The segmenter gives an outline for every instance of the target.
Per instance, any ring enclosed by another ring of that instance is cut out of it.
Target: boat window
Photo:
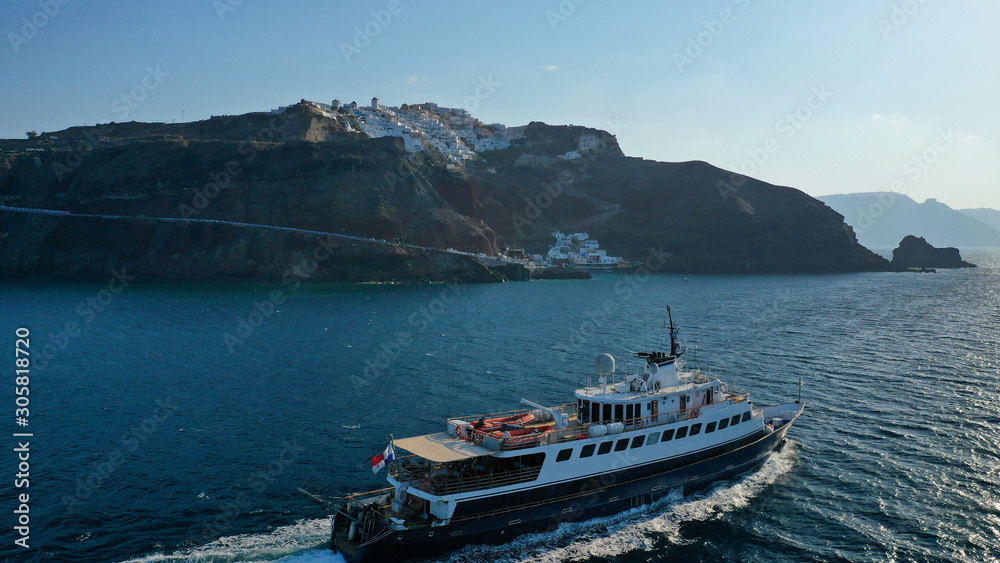
[[[683,438],[687,436],[688,429],[689,428],[685,426],[685,427],[678,428],[676,434],[676,438],[679,439]]]
[[[532,468],[539,468],[543,465],[545,457],[545,453],[533,454],[523,455],[516,458],[506,458],[509,459],[515,459],[525,467]]]
[[[570,459],[573,451],[572,448],[568,448],[559,451],[557,455],[556,462],[562,462]]]
[[[614,442],[608,441],[600,444],[598,451],[598,455],[602,455],[606,454],[610,452]]]
[[[708,388],[706,391],[707,396],[705,404],[712,404],[714,403],[713,396],[713,388]]]
[[[591,402],[591,415],[590,422],[600,422],[601,407],[601,403]]]
[[[627,404],[625,410],[625,416],[626,420],[630,420],[634,418],[635,416],[632,404]]]
[[[594,452],[596,445],[594,444],[587,444],[581,449],[580,458],[586,458],[592,456]]]
[[[491,456],[476,459],[481,460],[482,465],[478,467],[466,467],[467,470],[471,471],[471,476],[476,478],[488,476],[492,474],[497,475],[501,473],[514,472],[509,475],[515,475],[527,469],[541,468],[544,462],[546,457],[544,453],[539,453],[513,457],[495,458]],[[456,469],[462,469],[457,467],[452,467]]]
[[[674,430],[670,429],[663,432],[662,441],[662,442],[666,442],[671,440],[673,438]]]
[[[720,420],[718,425],[719,431],[728,427],[730,422],[728,418],[723,418],[725,419]]]
[[[716,424],[718,424],[714,421],[712,422],[707,424],[705,430],[705,434],[710,433],[715,431],[716,429]]]
[[[617,442],[615,446],[615,451],[617,452],[622,451],[628,448],[629,440],[629,439],[625,438],[627,439],[622,439]]]
[[[751,413],[748,411],[746,412],[744,412],[742,416],[742,422],[749,421],[751,417]]]
[[[645,438],[645,435],[640,435],[633,438],[632,441],[631,448],[634,449],[643,446]]]
[[[659,432],[655,432],[648,435],[646,442],[647,445],[652,445],[657,443],[659,438],[660,434]]]
[[[601,422],[607,424],[605,423],[611,422],[612,418],[612,406],[609,402],[609,404],[603,404],[603,408],[602,413]]]
[[[624,421],[624,405],[618,403],[615,407],[615,414],[614,419],[617,421]]]
[[[740,423],[740,415],[734,415],[731,420],[731,425],[735,426],[736,425]]]
[[[692,436],[699,434],[701,430],[702,424],[703,423],[698,423],[691,425],[690,434]]]

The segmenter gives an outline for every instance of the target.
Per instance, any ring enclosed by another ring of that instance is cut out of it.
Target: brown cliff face
[[[400,139],[351,138],[320,142],[292,139],[266,143],[225,139],[226,128],[188,123],[187,130],[215,131],[223,140],[197,140],[143,136],[135,126],[109,128],[134,134],[131,138],[102,137],[97,146],[81,145],[92,132],[60,132],[56,141],[38,144],[39,150],[0,155],[0,203],[9,206],[64,210],[76,214],[116,215],[139,218],[131,221],[49,217],[0,212],[0,229],[7,237],[0,245],[0,276],[105,278],[112,268],[127,266],[151,279],[279,279],[287,265],[310,243],[299,233],[202,223],[158,223],[140,218],[186,218],[233,221],[330,232],[430,247],[496,254],[496,236],[484,222],[466,214],[474,209],[472,188],[456,178],[444,183],[440,194],[427,177],[445,175],[442,167],[405,153]],[[342,249],[315,277],[333,280],[433,280],[455,277],[493,281],[504,279],[475,258],[388,244],[347,243],[339,238]],[[282,125],[294,137],[309,137],[335,127],[335,123],[317,127],[318,116],[302,111]],[[257,114],[250,114],[249,124],[259,124]]]
[[[670,254],[662,271],[689,272],[799,272],[876,271],[889,269],[888,262],[857,243],[853,230],[843,222],[843,217],[821,202],[793,188],[775,186],[714,167],[706,162],[664,163],[622,156],[613,138],[575,160],[552,159],[545,162],[522,158],[521,154],[552,143],[530,141],[530,126],[525,134],[529,140],[495,155],[509,162],[530,160],[533,164],[505,167],[495,180],[488,177],[483,181],[506,185],[486,191],[498,200],[480,211],[492,227],[505,240],[513,239],[534,251],[542,251],[552,243],[551,231],[584,232],[600,240],[601,248],[631,260],[644,260],[653,248]],[[543,141],[552,137],[542,130]]]
[[[4,215],[4,230],[20,244],[0,246],[0,270],[5,278],[41,278],[107,281],[118,271],[142,280],[208,281],[331,282],[401,281],[406,282],[448,281],[465,282],[500,282],[524,277],[520,271],[496,271],[474,257],[391,244],[348,241],[337,238],[217,224],[187,223],[166,223],[145,219],[115,220],[75,217],[60,218],[16,213]]]
[[[820,202],[798,190],[775,186],[724,171],[702,162],[688,162],[665,166],[657,162],[644,165],[646,186],[624,196],[621,201],[628,213],[612,218],[605,227],[596,229],[595,234],[614,242],[624,252],[641,250],[648,238],[641,233],[652,233],[662,242],[665,252],[674,254],[664,267],[676,271],[721,272],[822,272],[884,270],[888,266],[885,260],[858,244],[852,230],[842,222],[844,218]]]
[[[738,176],[702,162],[664,163],[625,157],[612,134],[588,128],[531,123],[508,149],[490,152],[456,170],[436,149],[409,155],[398,138],[371,139],[347,129],[353,117],[343,112],[332,116],[305,102],[277,114],[259,113],[218,117],[190,124],[109,124],[87,128],[76,127],[29,141],[0,141],[0,205],[65,210],[77,214],[122,215],[129,221],[29,215],[0,211],[0,277],[60,277],[106,279],[112,269],[127,267],[150,279],[275,280],[319,243],[317,237],[272,229],[192,223],[165,223],[147,219],[165,217],[231,221],[343,234],[421,246],[490,254],[509,244],[543,253],[552,241],[551,230],[588,231],[610,253],[642,261],[654,247],[669,255],[662,270],[693,272],[807,272],[883,270],[889,263],[859,245],[839,214],[802,192]],[[341,240],[312,278],[324,280],[434,280],[455,277],[485,281],[525,276],[519,271],[504,275],[471,256],[419,250],[405,245]],[[579,159],[558,158],[577,151]]]

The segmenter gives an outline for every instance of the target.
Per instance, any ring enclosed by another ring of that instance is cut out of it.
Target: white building
[[[405,109],[382,105],[375,96],[369,108],[359,108],[355,102],[347,106],[357,118],[359,128],[371,137],[395,136],[403,138],[407,152],[418,152],[424,150],[427,145],[435,147],[454,163],[478,158],[476,153],[507,148],[510,144],[506,128],[501,124],[486,125],[471,116],[467,110],[460,108],[445,108],[433,103],[407,105]]]
[[[608,269],[622,266],[625,262],[621,257],[613,256],[608,256],[605,250],[600,249],[597,239],[590,239],[588,233],[575,233],[567,235],[557,231],[553,234],[557,241],[549,250],[546,255],[546,261],[551,264],[575,268],[601,268]]]
[[[597,135],[590,133],[585,133],[580,136],[578,143],[578,151],[592,150],[598,148],[599,142]]]

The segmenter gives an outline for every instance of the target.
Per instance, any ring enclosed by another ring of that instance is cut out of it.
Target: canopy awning
[[[393,440],[394,446],[403,449],[423,458],[436,462],[448,462],[494,454],[494,451],[467,441],[458,439],[446,433],[439,433]]]

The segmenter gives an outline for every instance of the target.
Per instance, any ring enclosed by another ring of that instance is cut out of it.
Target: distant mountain
[[[916,235],[924,238],[931,244],[938,247],[1000,247],[1000,229],[995,228],[977,218],[951,208],[935,199],[929,199],[920,204],[905,195],[893,192],[871,192],[865,193],[829,195],[817,198],[845,217],[845,222],[853,227],[860,243],[870,248],[894,248],[906,235]]]
[[[973,209],[966,209],[958,210],[959,212],[976,219],[990,226],[995,229],[1000,230],[1000,211],[988,208],[977,208]]]

